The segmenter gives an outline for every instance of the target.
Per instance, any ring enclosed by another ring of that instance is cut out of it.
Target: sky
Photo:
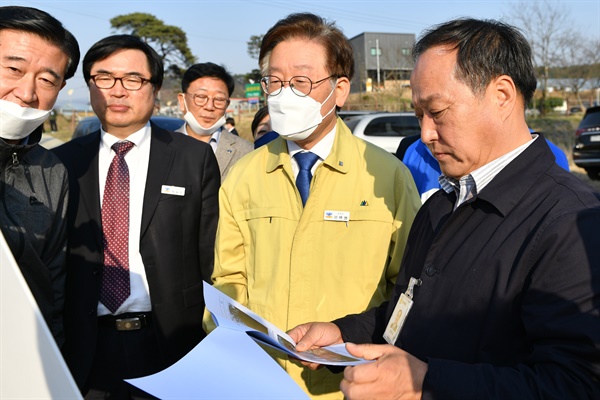
[[[232,74],[245,74],[258,67],[257,60],[247,55],[247,43],[252,35],[263,34],[280,19],[294,12],[312,12],[336,23],[348,38],[367,32],[412,33],[418,37],[427,27],[458,17],[492,18],[511,23],[510,16],[523,0],[514,1],[510,0],[390,0],[386,1],[322,0],[303,1],[213,0],[103,0],[52,0],[22,1],[0,0],[0,5],[21,5],[42,9],[57,18],[78,39],[82,55],[97,41],[116,32],[111,29],[109,20],[115,16],[138,12],[149,13],[160,19],[166,24],[180,27],[186,32],[190,49],[199,62],[212,62],[225,66]],[[545,0],[565,13],[574,30],[589,38],[600,39],[600,0]],[[59,96],[57,106],[88,101],[88,90],[79,67],[75,77],[69,80]],[[524,0],[528,2],[538,2],[543,0]]]

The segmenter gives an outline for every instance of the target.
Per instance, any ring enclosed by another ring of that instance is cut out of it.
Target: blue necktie
[[[310,152],[299,152],[294,155],[299,167],[299,172],[296,179],[296,185],[298,189],[302,199],[303,206],[305,205],[308,197],[309,196],[310,184],[312,177],[311,169],[315,163],[320,157],[314,153]]]

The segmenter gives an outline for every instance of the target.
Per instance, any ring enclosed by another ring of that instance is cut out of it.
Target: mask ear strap
[[[332,95],[335,90],[335,86],[334,86],[331,91],[329,95],[327,97],[321,104],[321,106],[327,102]],[[323,115],[322,119],[323,119],[327,117],[329,115],[335,110],[336,107],[335,103],[333,107],[324,117]],[[337,84],[337,80],[336,78],[336,82]]]
[[[327,97],[321,104],[322,105],[327,102],[332,95],[335,90],[335,84],[331,91],[329,95]],[[336,78],[336,82],[337,84],[337,80]]]

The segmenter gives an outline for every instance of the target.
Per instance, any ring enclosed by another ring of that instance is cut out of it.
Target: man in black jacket
[[[421,121],[422,138],[440,164],[443,175],[442,189],[435,193],[417,214],[407,244],[407,250],[391,301],[359,315],[346,316],[331,323],[304,324],[291,330],[290,335],[298,342],[297,350],[344,342],[373,344],[347,346],[352,354],[376,361],[345,370],[341,388],[347,398],[501,399],[530,398],[600,398],[600,234],[600,195],[556,164],[553,155],[542,137],[530,134],[524,118],[525,106],[533,96],[536,85],[530,45],[516,29],[498,22],[467,19],[447,22],[427,32],[412,49],[416,62],[411,79],[415,112]]]
[[[50,330],[59,347],[64,341],[63,312],[65,279],[66,235],[66,202],[68,194],[68,181],[66,169],[53,154],[39,145],[42,134],[42,127],[54,105],[60,91],[75,73],[80,57],[78,43],[71,33],[65,29],[59,21],[45,12],[34,8],[14,6],[0,7],[0,228]]]

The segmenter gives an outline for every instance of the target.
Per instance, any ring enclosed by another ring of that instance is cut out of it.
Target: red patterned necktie
[[[130,283],[128,254],[129,230],[129,172],[127,164],[124,158],[128,151],[135,145],[131,142],[124,141],[113,144],[112,148],[116,153],[109,168],[104,191],[102,207],[102,224],[103,232],[104,264],[100,297],[100,301],[114,314],[121,305],[130,296]]]

